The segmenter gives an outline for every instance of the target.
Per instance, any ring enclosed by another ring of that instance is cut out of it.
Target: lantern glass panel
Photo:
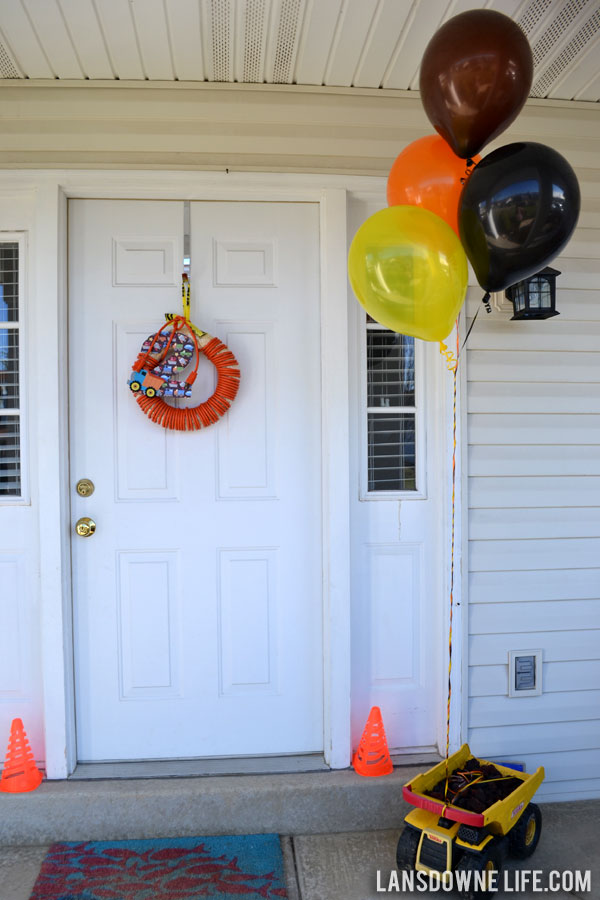
[[[515,308],[519,310],[523,310],[525,306],[525,285],[522,283],[520,283],[516,286],[514,298]]]
[[[529,309],[536,309],[540,307],[540,279],[530,279],[528,290],[529,292]]]
[[[541,307],[546,309],[550,309],[552,305],[552,293],[550,283],[547,279],[540,279],[541,283],[541,288],[540,303]]]

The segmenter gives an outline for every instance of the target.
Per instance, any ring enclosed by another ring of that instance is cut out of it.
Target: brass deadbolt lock
[[[86,478],[78,480],[76,487],[76,492],[82,497],[86,497],[91,496],[94,492],[95,486],[91,480]]]
[[[96,530],[96,523],[90,517],[83,517],[78,520],[75,526],[75,530],[78,535],[85,538],[93,536]]]

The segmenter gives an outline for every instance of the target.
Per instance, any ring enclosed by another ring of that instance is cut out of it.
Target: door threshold
[[[137,779],[182,777],[285,774],[329,771],[322,753],[292,755],[244,757],[226,757],[194,759],[125,761],[78,763],[68,780]]]
[[[394,767],[425,766],[428,768],[440,762],[444,757],[440,755],[439,750],[432,748],[426,748],[422,750],[416,749],[411,749],[408,751],[391,750],[390,754]]]

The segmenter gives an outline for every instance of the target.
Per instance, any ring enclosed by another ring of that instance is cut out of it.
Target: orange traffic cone
[[[0,782],[0,791],[15,793],[31,791],[37,788],[41,783],[43,776],[36,766],[33,754],[21,719],[17,718],[12,721],[11,729],[5,763]]]
[[[378,776],[388,774],[393,771],[393,765],[390,757],[380,709],[377,705],[371,708],[357,751],[353,758],[352,765],[357,773],[364,776]]]

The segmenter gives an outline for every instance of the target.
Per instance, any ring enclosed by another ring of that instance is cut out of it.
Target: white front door
[[[164,323],[164,313],[181,311],[184,202],[75,200],[69,209],[69,345],[72,500],[72,522],[86,516],[97,522],[93,537],[73,537],[74,629],[78,758],[82,761],[301,753],[323,749],[319,255],[318,208],[316,204],[191,202],[192,322],[227,343],[243,371],[239,395],[229,413],[214,426],[191,433],[169,432],[144,417],[126,383],[144,339]],[[215,383],[213,366],[202,358],[193,396],[200,402],[212,392]],[[93,494],[80,498],[74,487],[84,477],[96,485]]]

